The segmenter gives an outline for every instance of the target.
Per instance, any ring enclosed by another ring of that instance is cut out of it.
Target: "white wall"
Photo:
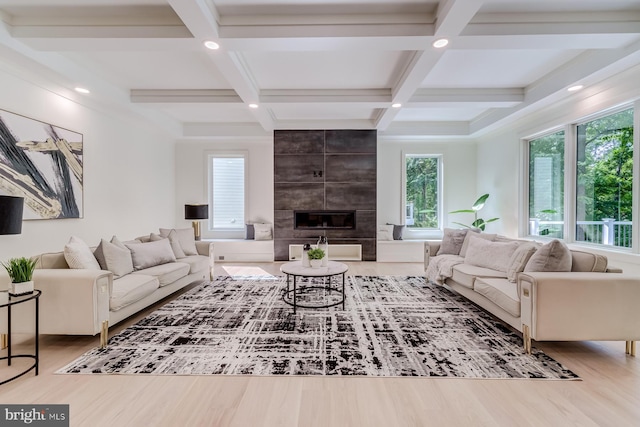
[[[115,234],[122,238],[127,239],[154,231],[161,226],[175,226],[174,159],[174,138],[147,125],[139,118],[109,111],[95,104],[87,97],[87,101],[73,101],[55,93],[40,82],[35,84],[26,80],[22,75],[0,68],[0,109],[12,112],[72,130],[83,134],[84,204],[84,217],[80,219],[46,220],[35,220],[23,221],[22,235],[0,236],[0,260],[4,261],[15,256],[29,256],[48,251],[61,251],[72,234],[78,236],[91,245],[99,243],[100,238],[110,238]],[[3,278],[4,269],[0,269],[0,282]]]
[[[519,213],[522,167],[521,156],[522,139],[580,121],[589,116],[633,101],[640,98],[640,87],[637,83],[640,77],[640,67],[636,67],[593,86],[588,87],[548,108],[528,114],[517,121],[478,139],[478,190],[491,192],[492,200],[485,209],[487,214],[500,217],[498,233],[518,237],[518,219],[527,212]],[[640,271],[640,256],[625,254],[613,251],[597,251],[609,257],[611,263],[622,266],[626,271],[635,270]]]
[[[208,202],[207,187],[207,176],[208,172],[206,161],[209,152],[247,151],[248,155],[248,162],[247,203],[245,211],[246,221],[251,222],[261,222],[274,224],[273,143],[273,138],[256,139],[195,141],[189,140],[180,141],[176,146],[176,205],[175,214],[178,222],[183,226],[190,226],[191,222],[184,219],[184,204]],[[237,232],[225,233],[208,231],[206,221],[202,221],[202,232],[203,238],[244,238],[244,230]]]
[[[443,156],[443,182],[444,186],[443,207],[443,221],[446,227],[460,228],[451,222],[459,222],[467,224],[472,222],[472,216],[467,214],[459,214],[451,215],[447,212],[462,209],[468,209],[480,194],[476,186],[476,149],[475,144],[468,141],[448,141],[436,142],[432,141],[398,140],[378,137],[377,162],[378,160],[377,209],[378,224],[392,223],[399,224],[404,224],[404,215],[402,209],[402,173],[403,153],[408,154],[434,154]],[[405,229],[404,238],[434,238],[441,237],[441,232],[417,234]],[[491,230],[493,224],[489,224],[487,230]]]

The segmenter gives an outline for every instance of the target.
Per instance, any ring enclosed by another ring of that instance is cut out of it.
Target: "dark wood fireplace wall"
[[[376,261],[376,222],[377,130],[275,130],[274,135],[274,236],[275,260],[288,260],[290,244],[315,243],[320,235],[326,236],[330,244],[362,244],[363,260]],[[325,210],[339,211],[354,210],[356,214],[355,229],[308,230],[294,228],[294,214],[296,210],[320,211]]]

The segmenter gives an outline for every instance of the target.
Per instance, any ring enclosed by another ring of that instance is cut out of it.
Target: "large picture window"
[[[633,173],[633,110],[629,109],[578,125],[576,142],[577,152],[576,191],[576,241],[587,242],[630,248],[632,244],[632,222],[633,218],[632,203]]]
[[[529,234],[533,236],[544,236],[564,238],[564,165],[565,131],[555,133],[529,141]]]
[[[245,172],[246,154],[210,154],[208,158],[209,170],[209,201],[211,208],[210,228],[214,230],[244,230],[245,218]]]
[[[406,154],[405,159],[405,224],[408,229],[439,229],[441,220],[440,210],[441,200],[440,182],[441,178],[441,158],[436,156]]]

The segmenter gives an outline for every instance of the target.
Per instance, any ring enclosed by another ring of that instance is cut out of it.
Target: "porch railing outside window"
[[[581,241],[628,248],[632,247],[632,221],[617,221],[610,218],[606,218],[601,221],[577,221],[576,236],[576,240]],[[551,237],[559,237],[564,226],[564,221],[546,221],[535,218],[530,218],[529,223],[529,235],[547,235]]]

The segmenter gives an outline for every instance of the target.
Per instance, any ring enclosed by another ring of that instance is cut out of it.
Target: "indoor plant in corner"
[[[8,263],[2,263],[11,279],[11,283],[9,287],[9,294],[12,296],[17,296],[31,294],[34,290],[34,284],[32,280],[34,270],[36,264],[36,260],[32,260],[24,257],[19,258],[13,258],[8,261]]]
[[[322,264],[322,259],[323,259],[325,255],[325,253],[322,249],[316,248],[308,250],[308,256],[310,264],[312,268],[317,268],[321,266]]]

